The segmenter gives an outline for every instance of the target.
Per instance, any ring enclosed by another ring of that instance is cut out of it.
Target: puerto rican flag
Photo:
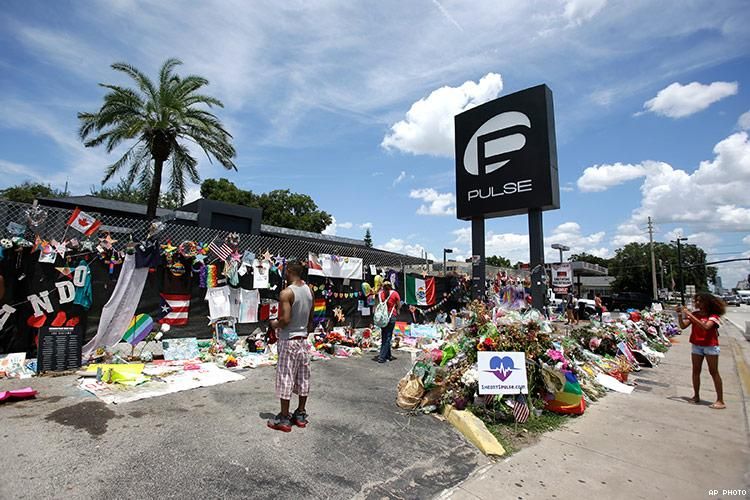
[[[101,224],[96,218],[82,211],[76,207],[67,222],[67,225],[87,236],[94,234],[97,231]]]
[[[183,326],[188,324],[188,317],[190,302],[190,294],[161,294],[161,300],[160,311],[157,317],[160,323],[175,326]]]

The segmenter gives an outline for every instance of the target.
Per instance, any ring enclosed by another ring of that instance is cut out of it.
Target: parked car
[[[613,294],[609,301],[608,309],[615,310],[624,311],[628,309],[635,309],[642,310],[650,307],[653,301],[651,296],[648,294],[640,292],[622,292]]]
[[[741,301],[739,296],[735,295],[726,295],[721,297],[724,302],[728,305],[735,306],[739,307],[741,305],[742,301]]]
[[[585,320],[591,317],[596,315],[595,301],[588,299],[578,299],[576,312],[581,311],[581,306],[584,306],[584,312],[583,317],[578,316],[580,320]]]

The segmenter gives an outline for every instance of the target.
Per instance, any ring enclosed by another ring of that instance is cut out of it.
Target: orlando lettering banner
[[[363,276],[363,262],[361,258],[345,257],[328,254],[322,254],[309,253],[308,262],[308,275],[322,276],[332,278],[340,278],[347,279],[362,280]]]
[[[420,278],[407,275],[405,283],[405,300],[407,304],[427,306],[434,304],[436,300],[435,285],[435,281],[434,277],[424,278]]]

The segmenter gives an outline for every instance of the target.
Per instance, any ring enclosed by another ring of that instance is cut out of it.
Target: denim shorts
[[[704,356],[709,355],[720,355],[720,346],[701,346],[692,344],[692,354]]]

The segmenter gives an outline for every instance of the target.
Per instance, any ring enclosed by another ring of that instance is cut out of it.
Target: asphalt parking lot
[[[399,360],[381,366],[367,357],[313,362],[313,388],[308,405],[311,424],[288,434],[268,429],[264,421],[278,410],[274,394],[274,368],[243,371],[246,380],[118,405],[107,405],[76,388],[74,376],[20,380],[0,381],[0,389],[30,385],[41,392],[37,399],[0,406],[0,445],[6,462],[0,470],[0,498],[220,498],[427,498],[463,480],[487,460],[446,423],[428,415],[408,415],[395,405],[396,385],[411,363],[402,353]]]

